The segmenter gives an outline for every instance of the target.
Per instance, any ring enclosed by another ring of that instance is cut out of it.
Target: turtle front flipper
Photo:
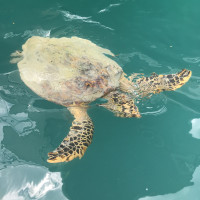
[[[84,154],[87,148],[91,143],[92,141],[93,133],[94,129],[92,120],[89,117],[87,113],[86,108],[80,107],[72,107],[68,108],[72,114],[73,114],[75,119],[72,123],[69,134],[64,139],[58,148],[57,148],[52,152],[48,153],[49,158],[47,161],[50,163],[67,162],[72,160],[77,157],[81,158]]]
[[[120,81],[120,88],[123,92],[127,92],[133,95],[139,95],[143,97],[148,95],[151,94],[159,93],[163,91],[172,91],[177,89],[184,85],[190,78],[192,74],[192,72],[186,69],[183,69],[183,70],[176,74],[162,75],[158,75],[154,73],[149,77],[143,77],[139,78],[132,82],[132,81],[127,78],[123,75]]]
[[[115,115],[119,117],[126,117],[128,118],[133,117],[137,117],[138,118],[142,116],[140,114],[138,108],[134,103],[134,100],[132,99],[127,95],[123,93],[120,93],[116,91],[110,93],[103,97],[108,100],[108,102],[104,104],[99,105],[102,106],[113,112],[114,112]]]
[[[143,77],[139,79],[136,80],[136,84],[139,89],[142,93],[142,96],[146,96],[148,94],[153,93],[153,94],[162,92],[163,91],[171,91],[175,90],[179,88],[183,85],[190,79],[192,72],[188,70],[184,69],[182,71],[176,74],[162,75],[158,75],[154,73],[152,76],[148,77]]]

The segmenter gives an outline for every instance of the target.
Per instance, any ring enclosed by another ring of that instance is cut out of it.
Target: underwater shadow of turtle
[[[133,94],[139,95],[143,97],[151,93],[155,94],[166,90],[170,91],[179,88],[188,81],[191,76],[191,71],[185,69],[176,74],[168,75],[158,75],[154,74],[149,77],[142,77],[133,82],[129,77],[127,78],[121,67],[113,60],[105,55],[115,56],[110,50],[100,47],[88,40],[76,37],[66,38],[68,37],[58,38],[46,38],[34,36],[27,40],[25,44],[22,46],[22,50],[11,54],[12,58],[11,63],[17,63],[22,81],[33,91],[38,95],[49,101],[59,104],[68,108],[68,109],[75,118],[68,134],[61,143],[58,148],[48,154],[49,158],[47,161],[51,163],[64,162],[70,161],[77,157],[81,158],[90,144],[91,144],[94,130],[93,123],[87,113],[87,108],[89,103],[94,101],[99,98],[105,98],[109,102],[100,105],[113,112],[116,116],[123,117],[141,117],[140,113],[134,102]]]

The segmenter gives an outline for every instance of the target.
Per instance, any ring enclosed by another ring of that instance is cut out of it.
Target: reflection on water
[[[19,136],[23,136],[28,134],[34,131],[38,132],[37,128],[36,127],[36,122],[29,119],[28,114],[28,103],[30,100],[32,96],[28,93],[24,86],[18,83],[18,72],[17,74],[15,70],[14,72],[0,76],[2,81],[3,79],[5,83],[0,83],[0,93],[2,97],[0,97],[0,121],[1,121],[0,125],[3,129],[4,126],[9,126],[13,128],[19,135]],[[22,113],[22,110],[18,110],[21,105],[24,109],[25,108]],[[3,130],[1,133],[1,138],[3,134]],[[19,99],[22,99],[20,103],[19,104]],[[7,85],[6,83],[7,80]]]
[[[196,119],[192,119],[191,121],[192,125],[192,128],[189,133],[192,134],[193,137],[199,139],[200,139],[200,118]]]
[[[0,117],[1,125],[6,126],[11,126],[19,135],[20,136],[24,136],[34,131],[38,132],[38,130],[36,128],[36,122],[32,121],[28,118],[28,113],[22,112],[23,113],[11,114],[9,113],[13,106],[13,104],[10,104],[2,99],[0,99],[0,104],[1,108],[5,108],[0,110]]]
[[[61,189],[62,185],[62,180],[61,176],[59,172],[49,172],[45,167],[41,167],[32,165],[25,164],[21,164],[17,166],[11,166],[4,169],[0,171],[0,186],[1,184],[0,199],[3,200],[32,200],[36,199],[40,200],[44,199],[53,200],[59,199],[60,200],[68,200],[63,194]]]
[[[198,24],[200,16],[198,1],[167,1],[122,0],[114,1],[103,1],[79,0],[75,1],[47,0],[38,2],[21,0],[22,2],[6,0],[0,7],[1,27],[0,38],[1,45],[0,64],[0,200],[27,200],[31,199],[50,200],[103,200],[199,200],[200,189],[200,102],[200,78],[199,67],[200,63],[199,42],[200,27]],[[175,73],[183,68],[187,68],[193,71],[192,78],[185,86],[174,92],[165,92],[146,99],[141,100],[138,104],[142,114],[142,119],[124,119],[118,118],[92,104],[89,110],[90,115],[94,121],[95,131],[93,142],[89,148],[86,156],[69,163],[50,165],[46,163],[47,152],[57,147],[65,136],[71,123],[72,117],[66,115],[62,108],[54,107],[33,94],[21,81],[15,65],[9,65],[10,54],[17,49],[20,49],[25,40],[34,35],[49,37],[77,36],[88,39],[100,45],[113,51],[116,55],[115,59],[129,76],[132,72],[148,74],[152,72],[160,73]]]
[[[6,148],[4,144],[2,143],[4,138],[4,127],[11,127],[14,131],[14,132],[20,136],[26,136],[31,133],[39,133],[36,122],[29,118],[29,112],[38,112],[31,104],[27,109],[23,110],[25,112],[19,112],[16,108],[16,104],[18,108],[21,105],[8,102],[0,97],[0,199],[5,200],[31,200],[36,199],[40,200],[44,199],[53,200],[57,199],[64,200],[68,200],[63,194],[61,189],[63,184],[60,172],[49,172],[47,168],[28,164],[27,162],[20,159],[12,152]],[[34,101],[31,95],[27,95],[23,85],[19,85],[17,80],[18,80],[16,72],[13,73],[1,75],[1,77],[8,77],[9,85],[0,85],[0,91],[2,95],[6,100],[6,98],[11,100],[11,102],[17,98],[19,99],[25,95],[26,97],[26,103]]]
[[[191,182],[191,186],[184,187],[184,188],[179,191],[175,193],[169,194],[161,195],[150,197],[150,196],[138,199],[141,200],[199,200],[200,188],[200,166],[198,166],[195,170],[193,174]]]

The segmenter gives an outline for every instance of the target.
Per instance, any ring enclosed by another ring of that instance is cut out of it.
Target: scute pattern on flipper
[[[184,69],[182,71],[176,74],[164,75],[158,75],[154,73],[149,77],[143,77],[136,80],[136,83],[135,83],[138,89],[138,93],[142,96],[147,96],[145,95],[159,93],[163,91],[171,91],[175,90],[179,88],[183,85],[190,79],[192,72],[188,70]]]
[[[130,98],[126,94],[120,93],[116,91],[117,92],[113,92],[104,97],[104,98],[108,100],[108,102],[104,104],[101,105],[109,110],[114,112],[116,116],[121,117],[129,118],[132,117],[140,117],[140,115],[139,111],[137,107],[134,103],[134,100]]]
[[[70,129],[70,131],[66,138],[64,138],[64,139],[58,148],[57,148],[52,152],[48,153],[49,159],[47,160],[49,163],[66,162],[70,161],[77,157],[81,158],[84,154],[87,148],[91,143],[93,135],[94,130],[93,123],[91,119],[87,119],[89,120],[84,120],[80,122],[81,121],[74,120]]]

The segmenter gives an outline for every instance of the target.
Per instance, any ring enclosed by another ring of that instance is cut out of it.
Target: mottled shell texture
[[[76,37],[68,38],[65,37],[61,38],[46,38],[34,36],[27,40],[25,44],[22,47],[22,60],[18,62],[18,66],[21,78],[27,86],[40,96],[46,99],[65,106],[68,106],[74,103],[88,103],[98,98],[115,89],[119,86],[119,82],[122,72],[121,67],[114,61],[105,55],[115,56],[108,50],[100,47],[88,40]]]

